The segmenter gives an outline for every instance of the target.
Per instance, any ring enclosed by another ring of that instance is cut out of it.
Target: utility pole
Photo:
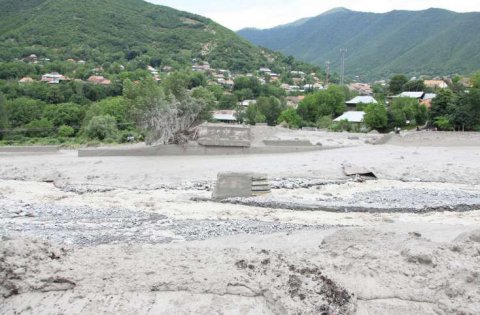
[[[326,75],[325,86],[327,87],[329,83],[330,73],[330,61],[326,61]]]
[[[342,48],[341,50],[340,48],[341,58],[341,85],[344,85],[345,81],[345,56],[347,52],[347,50],[346,48]]]

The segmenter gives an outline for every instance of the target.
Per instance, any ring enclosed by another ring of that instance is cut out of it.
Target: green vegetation
[[[319,65],[324,65],[327,60],[332,62],[332,69],[340,69],[339,48],[347,48],[346,72],[350,76],[358,75],[363,78],[382,79],[396,73],[404,73],[410,76],[429,75],[446,75],[452,73],[470,74],[472,69],[480,69],[480,59],[477,54],[480,49],[480,13],[459,13],[438,9],[430,9],[422,11],[394,11],[382,14],[350,11],[343,8],[332,13],[321,15],[288,25],[265,30],[249,29],[242,30],[237,33],[254,43],[286,54],[290,54],[303,60]]]
[[[370,104],[365,108],[365,112],[364,121],[367,126],[372,129],[381,131],[386,130],[388,123],[388,119],[387,110],[384,104]]]
[[[341,86],[330,85],[327,90],[323,90],[307,95],[303,101],[301,101],[298,107],[298,113],[304,122],[315,123],[322,117],[327,116],[331,117],[341,115],[346,109],[345,100],[346,98],[345,91]]]

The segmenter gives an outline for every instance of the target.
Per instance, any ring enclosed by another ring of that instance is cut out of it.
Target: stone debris
[[[268,194],[270,192],[270,188],[267,175],[255,173],[241,173],[225,172],[217,174],[217,181],[212,195],[212,199],[219,200],[236,197],[248,197]]]

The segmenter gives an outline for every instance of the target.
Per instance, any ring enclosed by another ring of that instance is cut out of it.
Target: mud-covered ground
[[[78,158],[75,151],[64,151],[54,154],[0,154],[0,314],[213,314],[480,314],[480,153],[479,134],[415,133],[392,137],[385,145],[370,145],[372,136],[309,132],[294,132],[263,129],[257,132],[273,138],[302,138],[348,146],[337,150],[268,155],[180,157],[122,157]],[[215,202],[209,199],[219,171],[248,171],[268,173],[272,188],[271,194],[260,197]],[[342,168],[347,163],[370,169],[377,176],[376,180],[344,176]]]

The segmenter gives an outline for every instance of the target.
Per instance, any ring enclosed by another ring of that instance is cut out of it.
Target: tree
[[[134,118],[139,129],[143,131],[146,136],[146,141],[149,145],[156,143],[162,144],[173,143],[183,143],[188,141],[189,130],[199,124],[202,120],[199,120],[200,114],[207,104],[202,100],[193,98],[187,90],[178,98],[173,95],[166,95],[162,87],[158,86],[153,80],[148,80],[135,84],[127,80],[124,84],[124,96],[129,104],[130,112]]]
[[[219,109],[234,109],[237,105],[238,101],[235,95],[229,94],[223,94],[219,101],[218,106]]]
[[[5,105],[5,99],[3,95],[3,94],[0,93],[0,141],[3,137],[4,132],[1,130],[7,128],[8,124],[8,120],[7,113]]]
[[[405,91],[425,91],[426,89],[426,87],[423,80],[411,80],[404,84],[403,89]]]
[[[301,118],[298,114],[295,109],[292,108],[288,108],[282,112],[278,120],[279,123],[283,122],[287,123],[290,128],[299,128],[301,124],[302,119]]]
[[[371,129],[380,130],[386,130],[388,121],[387,110],[383,104],[369,104],[365,109],[364,123]]]
[[[118,131],[116,123],[115,118],[109,115],[103,115],[99,116],[95,116],[85,125],[84,132],[87,137],[91,139],[105,140],[106,139],[115,139],[117,135]]]
[[[134,122],[129,115],[129,111],[128,104],[122,96],[107,98],[95,103],[91,104],[85,114],[85,120],[88,121],[95,116],[109,115],[115,118],[117,125],[120,130],[129,129],[134,128]]]
[[[14,128],[22,126],[32,121],[36,120],[41,119],[43,110],[45,103],[40,101],[22,97],[7,102],[5,107],[10,126]]]
[[[253,97],[258,97],[260,94],[262,86],[261,85],[260,81],[255,77],[240,76],[234,79],[234,91],[238,91],[248,89],[253,93]]]
[[[63,137],[66,138],[71,137],[75,134],[75,130],[71,126],[63,125],[58,128],[57,134],[59,137]]]
[[[52,123],[48,120],[44,118],[38,120],[34,120],[25,125],[26,132],[25,132],[28,137],[47,137],[53,134],[54,128]]]
[[[470,80],[472,84],[473,88],[480,88],[480,71],[477,71],[475,74],[474,73],[470,79]]]
[[[80,127],[84,117],[85,113],[83,107],[77,104],[71,103],[62,103],[64,104],[51,105],[47,105],[43,111],[43,117],[47,119],[52,122],[55,127],[58,127],[64,125],[68,125],[74,127]]]
[[[447,89],[443,89],[438,92],[437,96],[433,100],[430,109],[429,116],[432,121],[435,121],[437,117],[444,116],[442,117],[446,117],[450,114],[450,109],[456,106],[457,101],[457,97],[451,90]]]
[[[297,111],[304,121],[315,123],[321,116],[335,116],[340,115],[346,110],[344,89],[342,87],[331,85],[327,90],[323,90],[307,95],[299,104]]]
[[[427,110],[424,105],[420,105],[417,99],[404,97],[402,98],[395,98],[392,102],[390,108],[390,114],[392,122],[393,127],[402,127],[406,125],[408,120],[412,125],[422,125],[426,122],[427,118]]]
[[[264,123],[266,119],[266,118],[259,110],[257,105],[255,104],[251,104],[247,109],[245,112],[245,119],[247,123],[251,125],[255,125],[257,123]]]
[[[272,96],[273,97],[260,97],[257,101],[256,107],[257,106],[260,113],[265,116],[265,120],[269,126],[275,126],[277,123],[279,117],[282,112],[286,107],[280,100]]]
[[[407,77],[403,75],[394,75],[390,80],[388,89],[391,94],[396,95],[404,91],[404,86],[408,81]]]
[[[438,116],[435,118],[434,125],[436,126],[441,130],[445,131],[449,131],[453,130],[453,126],[448,117],[444,116]]]
[[[206,88],[202,86],[201,86],[192,90],[192,97],[199,100],[204,102],[205,106],[199,115],[198,119],[203,121],[207,121],[211,119],[212,115],[212,111],[216,106],[217,102],[215,97],[213,93],[209,90]]]

